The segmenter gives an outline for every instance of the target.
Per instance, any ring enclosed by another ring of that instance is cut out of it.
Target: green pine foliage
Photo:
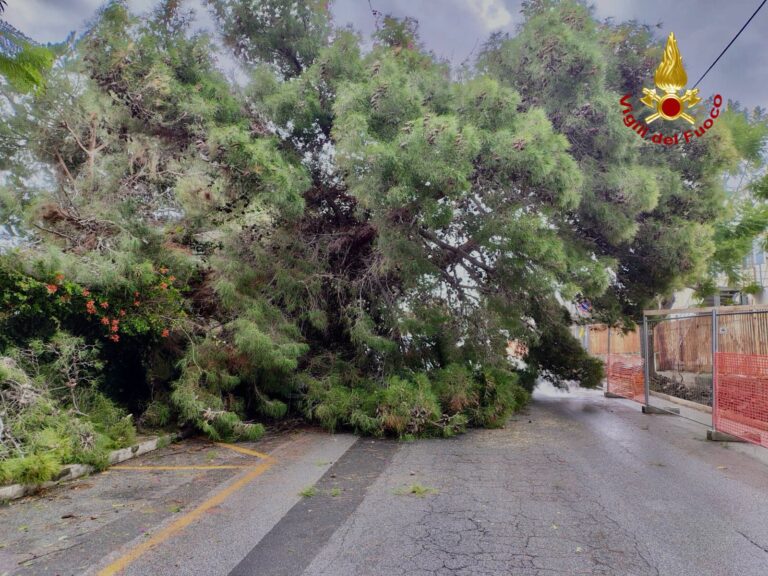
[[[45,76],[52,66],[54,59],[54,54],[50,49],[36,45],[13,27],[0,19],[0,76],[17,92],[24,93],[45,88]],[[4,10],[5,6],[0,2],[0,15]]]
[[[648,26],[598,22],[581,2],[546,0],[523,2],[524,22],[516,36],[492,35],[474,67],[459,78],[420,43],[416,21],[385,17],[370,44],[352,30],[337,30],[321,0],[209,0],[219,34],[239,59],[248,85],[234,84],[217,69],[215,41],[192,28],[192,18],[176,0],[160,0],[145,17],[133,14],[124,0],[112,0],[101,9],[87,33],[61,53],[44,92],[10,98],[0,123],[0,147],[7,176],[0,183],[0,223],[12,222],[21,235],[18,247],[0,256],[0,351],[51,345],[62,329],[90,347],[101,367],[96,393],[78,409],[95,415],[94,432],[123,443],[129,433],[121,419],[106,416],[96,398],[114,397],[145,411],[139,423],[190,425],[218,440],[255,440],[265,431],[262,423],[300,413],[326,427],[405,438],[456,434],[469,426],[499,426],[526,403],[537,377],[596,386],[603,367],[584,353],[570,334],[565,302],[589,298],[599,319],[628,321],[653,299],[681,286],[702,284],[713,271],[712,261],[733,263],[753,236],[764,230],[761,211],[733,220],[722,174],[759,161],[762,139],[754,117],[732,117],[686,147],[663,149],[643,142],[622,124],[618,98],[646,82],[660,46]],[[511,338],[530,345],[524,365],[511,365],[505,352]]]
[[[48,342],[33,339],[27,348],[14,348],[7,350],[8,356],[0,356],[0,396],[3,402],[0,417],[0,484],[20,483],[37,484],[53,479],[64,464],[83,463],[102,469],[108,465],[109,451],[136,444],[136,431],[132,417],[100,391],[102,367],[97,347],[88,345],[81,339],[58,331]]]
[[[360,433],[379,436],[390,435],[402,438],[418,436],[450,436],[462,431],[468,426],[502,427],[512,412],[521,409],[529,401],[529,396],[518,384],[517,376],[509,370],[492,367],[475,373],[464,365],[450,364],[429,377],[423,373],[402,377],[391,377],[383,386],[370,382],[344,383],[335,378],[323,383],[317,382],[310,383],[305,410],[307,416],[317,420],[326,428],[333,430],[349,426]]]
[[[715,252],[710,264],[710,276],[713,280],[720,273],[725,274],[732,285],[740,287],[746,294],[757,288],[751,284],[751,278],[741,278],[741,265],[745,256],[752,252],[755,240],[759,238],[764,245],[764,235],[768,225],[768,178],[765,173],[764,149],[768,139],[768,116],[759,108],[752,111],[745,110],[737,103],[729,103],[728,107],[721,115],[721,122],[728,127],[730,136],[740,159],[738,163],[724,178],[727,190],[733,199],[724,218],[715,224]],[[702,295],[714,290],[714,284],[703,282],[698,288]]]
[[[11,57],[0,53],[0,73],[14,89],[25,92],[44,86],[45,80],[44,74],[50,69],[54,59],[53,54],[46,48],[23,43],[20,51]],[[0,32],[0,35],[5,35],[5,32]]]

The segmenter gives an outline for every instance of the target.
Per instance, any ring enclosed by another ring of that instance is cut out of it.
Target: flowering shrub
[[[83,324],[84,332],[89,332],[113,343],[119,343],[122,337],[169,337],[173,322],[184,315],[184,288],[166,267],[138,270],[126,278],[118,285],[106,287],[85,286],[69,278],[62,272],[56,272],[40,279],[16,270],[0,267],[0,323],[26,323],[32,325],[36,323],[39,329],[44,329],[46,324]]]

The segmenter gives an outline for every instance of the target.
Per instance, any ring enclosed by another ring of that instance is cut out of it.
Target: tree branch
[[[62,233],[55,230],[49,229],[39,225],[33,223],[33,226],[44,232],[56,235],[61,237],[67,239],[75,244],[75,239],[72,237]]]
[[[432,242],[441,248],[454,254],[459,256],[476,267],[481,269],[489,274],[493,274],[496,272],[495,268],[491,267],[472,256],[465,251],[464,247],[468,245],[472,247],[473,243],[471,241],[459,247],[454,246],[440,239],[431,231],[420,229],[419,234],[424,238]]]

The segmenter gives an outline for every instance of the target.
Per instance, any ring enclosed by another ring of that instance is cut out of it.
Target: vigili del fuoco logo
[[[719,114],[723,96],[716,94],[713,99],[713,106],[705,120],[697,126],[694,109],[701,101],[697,89],[687,89],[680,95],[687,82],[687,76],[674,34],[670,32],[662,59],[654,74],[655,89],[643,88],[643,97],[639,100],[652,112],[641,119],[632,114],[634,108],[630,101],[633,95],[629,92],[619,100],[623,108],[624,124],[633,130],[643,139],[648,139],[652,142],[669,146],[689,142],[695,137],[702,137],[712,126]],[[693,129],[666,135],[661,131],[649,134],[649,125],[659,119],[670,121],[681,119],[691,124]]]

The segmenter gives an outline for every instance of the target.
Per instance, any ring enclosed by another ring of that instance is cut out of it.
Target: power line
[[[728,44],[722,51],[720,54],[704,73],[694,85],[693,88],[696,88],[708,73],[717,63],[735,41],[746,28],[757,14],[768,1],[768,0],[763,0],[754,12]]]

